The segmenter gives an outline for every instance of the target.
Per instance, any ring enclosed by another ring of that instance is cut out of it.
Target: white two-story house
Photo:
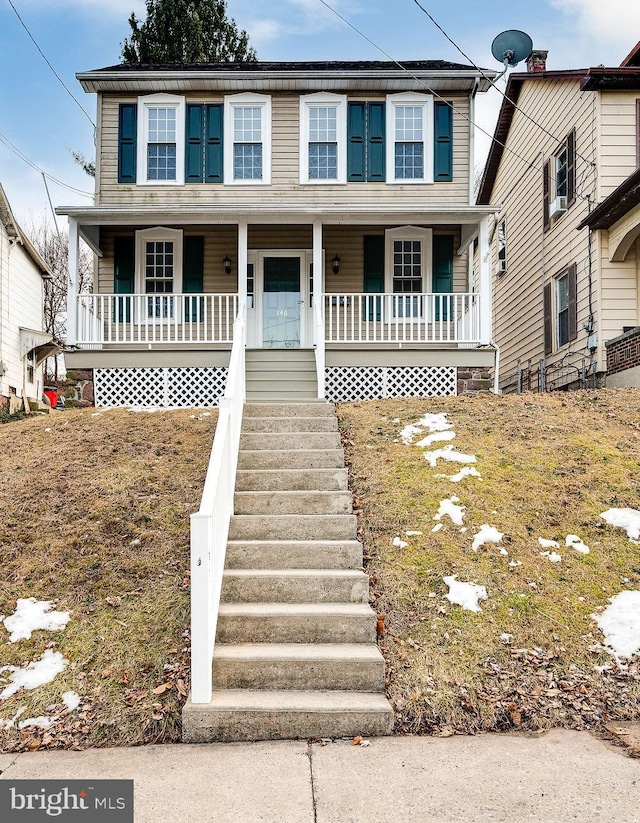
[[[96,404],[213,405],[224,388],[234,321],[240,306],[246,306],[247,351],[253,353],[254,370],[286,388],[288,364],[306,359],[313,379],[290,385],[293,395],[323,397],[335,401],[410,395],[439,395],[477,389],[496,364],[492,335],[488,225],[493,206],[473,203],[474,97],[488,88],[486,74],[468,66],[430,60],[404,63],[360,62],[121,65],[78,74],[83,90],[97,94],[98,119],[95,205],[58,209],[70,219],[70,281],[77,284],[78,239],[82,236],[99,258],[93,295],[80,294],[71,285],[68,312],[68,368],[93,368]],[[256,380],[254,398],[270,390]]]

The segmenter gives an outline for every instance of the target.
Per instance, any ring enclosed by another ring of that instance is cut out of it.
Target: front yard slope
[[[609,390],[584,393],[508,396],[483,395],[441,399],[396,400],[342,404],[338,411],[371,582],[371,601],[380,614],[381,646],[387,660],[387,690],[395,710],[397,731],[445,735],[517,728],[537,731],[555,726],[589,730],[638,716],[640,692],[639,658],[619,661],[603,647],[605,639],[595,620],[619,592],[640,590],[640,547],[623,530],[606,523],[600,515],[611,508],[638,508],[640,484],[640,390]],[[479,611],[468,610],[447,600],[450,578],[486,588],[486,599],[471,599]],[[439,427],[449,438],[417,446],[431,431],[424,425],[403,444],[400,432],[426,416],[443,413],[450,428]],[[442,449],[477,458],[475,462],[460,463],[424,454]],[[465,467],[477,471],[456,482],[449,479]],[[484,542],[477,534],[499,540]]]

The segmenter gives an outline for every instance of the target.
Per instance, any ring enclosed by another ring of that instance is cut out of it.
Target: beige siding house
[[[639,378],[628,371],[632,360],[618,355],[615,369],[611,359],[621,337],[626,352],[640,324],[638,222],[628,198],[639,162],[640,43],[620,67],[551,71],[545,69],[546,52],[534,52],[528,63],[529,72],[511,74],[476,203],[501,206],[491,225],[491,263],[496,342],[500,349],[502,390],[547,389],[603,383],[616,386]]]
[[[98,257],[97,287],[91,296],[70,289],[67,365],[93,370],[97,404],[201,405],[214,403],[223,389],[236,316],[246,306],[246,344],[260,370],[282,380],[288,363],[306,358],[314,378],[290,389],[331,400],[453,393],[480,386],[473,378],[488,377],[495,364],[488,261],[473,270],[473,243],[488,252],[488,226],[495,207],[473,203],[473,124],[475,95],[488,89],[486,75],[474,68],[437,60],[397,64],[376,62],[203,64],[182,66],[120,65],[78,75],[85,92],[97,93],[98,121],[95,205],[57,210],[70,218],[70,280],[75,284],[78,237],[85,239]],[[255,384],[255,398],[271,387]]]
[[[4,191],[0,185],[0,408],[8,407],[11,412],[23,407],[25,397],[31,403],[39,403],[42,398],[44,386],[43,365],[46,357],[59,351],[50,334],[45,332],[44,309],[44,281],[51,277],[49,269],[15,220]]]

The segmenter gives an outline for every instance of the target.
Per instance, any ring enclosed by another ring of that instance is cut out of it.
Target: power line
[[[95,130],[96,126],[91,117],[78,100],[69,89],[48,59],[38,44],[33,36],[11,0],[7,0],[27,34],[42,57],[54,75],[67,93],[80,109],[87,118]]]
[[[507,101],[527,119],[539,128],[559,145],[563,145],[565,141],[558,138],[544,126],[532,117],[503,92],[495,82],[479,67],[475,63],[458,45],[435,19],[428,10],[424,8],[418,0],[414,0],[414,2],[464,58],[489,82],[503,97]],[[595,166],[594,162],[584,157],[577,150],[575,155],[588,165]]]
[[[84,191],[65,183],[46,172],[40,167],[32,161],[4,135],[0,131],[0,143],[4,144],[5,146],[30,167],[50,180],[60,186],[83,196],[93,199],[94,194]]]

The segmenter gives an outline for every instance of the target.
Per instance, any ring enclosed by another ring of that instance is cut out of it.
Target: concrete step
[[[337,418],[333,416],[293,417],[289,418],[284,416],[266,417],[248,417],[242,420],[242,432],[298,433],[315,432],[338,432]]]
[[[362,544],[354,540],[231,540],[227,543],[225,563],[226,569],[321,569],[361,569],[363,562],[363,553]]]
[[[383,691],[385,679],[384,660],[376,645],[370,644],[277,644],[266,643],[262,644],[216,644],[213,667],[213,685],[215,689],[239,689],[353,690],[373,693]]]
[[[357,536],[357,519],[355,515],[235,515],[231,517],[228,540],[355,540]]]
[[[352,510],[352,496],[350,491],[248,491],[236,492],[234,496],[234,510],[237,515],[317,515],[350,514]]]
[[[248,363],[246,366],[246,375],[264,374],[266,378],[270,378],[272,374],[289,375],[293,380],[297,374],[315,377],[316,373],[315,363],[298,362],[292,361],[263,361],[255,363]]]
[[[220,603],[216,639],[222,643],[376,643],[376,622],[374,612],[366,603]]]
[[[222,602],[249,603],[263,602],[294,603],[367,603],[369,594],[369,576],[358,570],[296,569],[243,569],[237,570],[225,569],[222,587]]]
[[[183,710],[183,741],[191,743],[213,741],[227,742],[272,739],[323,738],[365,736],[380,736],[390,734],[393,726],[393,711],[383,694],[348,691],[317,691],[243,690],[215,690],[210,704],[192,704],[189,700]]]
[[[246,359],[249,363],[278,360],[285,362],[299,361],[304,362],[315,362],[315,350],[311,348],[290,348],[284,349],[264,348],[258,349],[246,349]]]
[[[311,389],[304,389],[300,391],[287,390],[280,393],[272,387],[266,390],[254,391],[247,387],[247,401],[263,404],[270,402],[278,403],[283,402],[307,402],[312,401],[317,398],[317,390],[315,386]]]
[[[301,375],[297,377],[292,374],[274,373],[265,378],[263,371],[253,374],[247,371],[246,378],[246,388],[247,392],[258,393],[271,391],[279,395],[285,395],[290,392],[310,392],[309,397],[317,397],[317,384],[316,379],[305,375]]]
[[[292,445],[299,445],[304,449],[340,449],[340,435],[336,432],[328,432],[306,433],[303,438],[292,438],[291,434],[251,432],[241,434],[240,445],[240,450],[277,450],[290,449]],[[291,441],[299,441],[294,443]]]
[[[335,417],[335,407],[323,400],[316,399],[315,401],[302,403],[246,403],[244,407],[243,419],[250,417],[285,417],[289,418],[296,417],[317,417],[321,416],[330,417]]]
[[[238,471],[236,477],[236,491],[276,491],[315,490],[319,491],[348,490],[348,473],[346,469],[340,468],[330,468],[328,469],[311,469],[243,470]]]
[[[269,451],[262,449],[244,449],[239,452],[238,468],[242,470],[247,469],[293,469],[340,468],[344,467],[344,454],[342,449],[293,449],[289,448]]]

